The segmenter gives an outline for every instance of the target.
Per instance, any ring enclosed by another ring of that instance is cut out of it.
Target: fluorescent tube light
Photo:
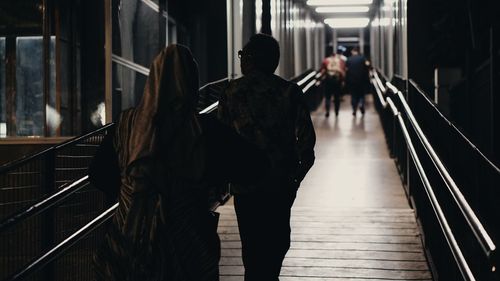
[[[308,0],[306,5],[313,6],[340,6],[344,5],[345,6],[350,5],[348,6],[357,5],[368,5],[372,4],[373,0]]]
[[[341,6],[339,7],[320,7],[316,8],[316,12],[319,13],[364,13],[369,11],[369,7],[365,6]]]
[[[337,40],[339,42],[359,42],[359,38],[357,37],[338,37]]]
[[[325,23],[329,25],[333,28],[362,28],[367,26],[369,22],[369,18],[329,18],[324,20]]]

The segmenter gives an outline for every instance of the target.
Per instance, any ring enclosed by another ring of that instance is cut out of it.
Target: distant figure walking
[[[347,70],[346,77],[346,85],[348,90],[351,94],[351,99],[353,111],[353,116],[356,116],[357,111],[358,107],[363,115],[365,112],[365,95],[368,91],[369,87],[369,70],[368,63],[365,57],[359,53],[359,47],[354,47],[351,52],[351,56],[347,60],[346,66]]]
[[[245,281],[278,281],[283,260],[290,246],[290,212],[300,183],[314,162],[314,153],[315,135],[309,112],[302,97],[302,91],[298,86],[273,74],[278,65],[280,53],[278,42],[269,35],[256,33],[238,54],[241,60],[241,69],[244,77],[231,81],[227,89],[220,97],[218,113],[220,120],[232,127],[242,137],[265,151],[271,165],[266,174],[261,174],[262,183],[255,185],[234,185],[234,202],[242,245],[242,256],[245,269]]]
[[[325,116],[329,118],[330,107],[332,94],[334,98],[334,103],[335,115],[338,116],[340,105],[342,91],[342,87],[344,82],[345,74],[345,63],[342,57],[341,50],[337,49],[337,54],[333,53],[329,56],[324,59],[322,64],[321,71],[324,75],[324,86],[325,108]]]

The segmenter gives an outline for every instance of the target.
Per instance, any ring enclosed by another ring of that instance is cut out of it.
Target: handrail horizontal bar
[[[147,76],[149,75],[149,69],[141,65],[135,63],[119,56],[114,54],[112,54],[112,61],[117,63],[128,68],[144,75]]]
[[[489,258],[496,249],[496,246],[475,213],[472,209],[462,193],[437,154],[425,135],[413,114],[402,93],[398,90],[397,95],[402,104],[406,114],[411,124],[424,147],[453,197],[455,202],[458,206],[466,220],[469,226],[478,240],[486,255]]]
[[[198,113],[201,114],[205,114],[210,113],[215,110],[218,106],[219,102],[217,102],[219,101],[215,102],[210,105]]]
[[[399,112],[396,106],[390,97],[387,97],[387,103],[391,109],[391,112],[392,110],[394,116],[396,116]]]
[[[379,86],[376,80],[377,79],[372,79],[371,81],[374,86],[375,90],[377,94],[377,96],[383,108],[386,108],[387,106],[387,104],[385,100],[384,99],[383,95]]]
[[[403,134],[408,147],[408,150],[414,162],[423,184],[426,192],[436,215],[439,223],[456,262],[462,275],[466,281],[472,281],[476,280],[467,262],[464,257],[462,252],[451,229],[447,220],[437,199],[416,151],[410,136],[402,118],[400,112],[397,116],[398,121],[402,130]]]
[[[303,93],[306,93],[310,88],[316,84],[316,80],[314,80],[316,79],[312,80],[302,89]]]
[[[311,77],[315,76],[317,72],[316,71],[312,71],[312,72],[296,83],[297,85],[301,87],[302,85],[308,81]]]
[[[301,74],[291,77],[287,80],[292,81],[298,80],[301,77],[306,73],[308,73],[314,71],[314,69],[310,68],[312,69],[308,69],[301,73]]]
[[[106,130],[115,124],[111,123],[103,126],[93,131],[78,137],[72,138],[60,144],[41,151],[31,155],[28,155],[15,161],[9,162],[1,166],[0,167],[0,174],[6,173],[10,170],[14,169],[25,163],[41,156],[50,152],[51,151],[65,147],[81,140],[97,134],[101,132]]]
[[[224,78],[214,81],[208,83],[201,87],[200,87],[199,91],[201,91],[205,89],[206,87],[211,86],[215,84],[221,83],[222,82],[228,80],[227,76],[226,78]]]
[[[377,71],[372,72],[374,73],[375,80],[379,87],[383,94],[384,93],[386,92],[386,89],[381,80]]]
[[[429,99],[422,89],[411,79],[410,78],[409,82],[419,93],[426,100],[429,105],[431,105],[434,110],[439,114],[442,119],[458,133],[471,147],[474,150],[492,167],[497,173],[500,173],[500,168],[495,165],[491,160],[482,153],[480,149],[461,132],[461,130],[456,127],[447,117],[442,114],[432,101],[429,100]]]
[[[4,231],[15,225],[21,221],[35,215],[40,213],[47,209],[56,205],[60,203],[74,193],[84,188],[89,184],[88,179],[88,175],[87,175],[77,180],[64,186],[58,190],[54,193],[49,195],[35,204],[21,210],[14,214],[10,216],[6,219],[0,222],[0,232]]]
[[[388,81],[385,83],[388,88],[395,94],[396,94],[400,91],[390,82]]]
[[[33,260],[26,266],[5,280],[13,281],[16,280],[21,280],[27,277],[31,273],[35,272],[49,263],[55,259],[72,246],[98,227],[111,218],[118,206],[118,202],[111,207],[81,228],[75,232],[70,236],[58,244],[47,252],[39,256]]]

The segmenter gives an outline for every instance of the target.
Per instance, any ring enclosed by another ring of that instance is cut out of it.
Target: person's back
[[[369,71],[366,58],[360,54],[358,49],[355,47],[352,51],[352,54],[348,59],[346,63],[347,72],[346,75],[346,85],[348,90],[351,94],[351,102],[353,110],[353,115],[356,115],[357,110],[359,106],[361,112],[363,115],[365,111],[364,106],[364,95],[367,93],[369,85]]]
[[[347,84],[352,85],[365,83],[368,79],[368,67],[366,64],[366,58],[362,55],[356,52],[348,58],[346,63],[347,71]]]
[[[345,75],[345,63],[342,59],[339,54],[332,54],[332,55],[326,58],[325,59],[323,63],[325,70],[326,68],[326,74],[330,77],[336,76],[339,80],[344,79]]]
[[[225,92],[221,96],[219,102],[218,115],[221,120],[232,128],[245,139],[261,148],[266,154],[271,166],[262,177],[262,182],[256,185],[234,185],[235,197],[234,202],[242,245],[242,256],[245,269],[245,281],[278,280],[283,259],[290,246],[290,210],[295,198],[297,190],[301,181],[314,162],[314,150],[315,136],[310,116],[302,96],[302,92],[298,86],[273,74],[279,62],[279,46],[276,40],[269,35],[258,34],[251,37],[250,41],[239,54],[241,59],[241,67],[244,77],[231,81]]]
[[[253,73],[231,82],[221,103],[232,105],[229,107],[220,109],[220,116],[224,122],[226,118],[242,137],[256,145],[268,153],[273,173],[265,177],[271,177],[277,181],[287,181],[294,172],[298,160],[295,149],[295,122],[297,113],[295,109],[299,100],[297,94],[300,90],[297,85],[291,83],[273,74]]]
[[[107,136],[100,147],[89,169],[91,183],[102,190],[118,199],[119,205],[108,228],[103,244],[95,256],[96,280],[168,280],[217,281],[220,252],[215,218],[211,217],[206,207],[207,185],[203,179],[206,172],[204,138],[195,110],[198,92],[198,78],[197,67],[189,50],[181,45],[171,45],[160,53],[154,60],[140,104],[136,107],[122,112],[113,135]]]
[[[324,75],[324,82],[325,112],[326,110],[325,116],[329,118],[329,114],[332,94],[334,98],[335,113],[337,117],[339,113],[342,87],[345,77],[345,63],[340,54],[332,54],[324,59],[322,64],[321,71]]]

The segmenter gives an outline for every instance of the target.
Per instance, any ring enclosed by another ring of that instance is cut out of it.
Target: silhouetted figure
[[[234,201],[242,245],[242,256],[245,269],[245,281],[257,281],[278,280],[283,260],[290,246],[290,211],[301,181],[314,162],[314,153],[315,135],[310,116],[302,96],[302,91],[298,86],[273,74],[278,65],[280,53],[278,42],[270,36],[262,34],[255,34],[239,53],[241,60],[241,69],[244,77],[231,81],[227,89],[220,97],[218,113],[221,120],[233,128],[244,138],[265,151],[270,162],[271,166],[263,176],[264,181],[256,185],[235,184],[232,188],[235,192]]]
[[[346,85],[348,90],[351,94],[351,99],[353,111],[353,114],[355,117],[358,107],[363,115],[365,112],[365,102],[364,95],[368,92],[369,86],[369,70],[367,61],[365,57],[359,53],[359,49],[356,47],[351,50],[351,55],[348,59],[346,65],[347,69],[346,78]]]
[[[341,51],[342,50],[338,49],[337,53],[333,53],[329,56],[324,59],[322,64],[321,71],[324,75],[324,81],[325,111],[326,111],[325,116],[329,118],[330,107],[332,94],[334,98],[335,115],[338,116],[340,105],[342,91],[342,87],[344,82],[345,74],[345,62],[342,58]]]
[[[109,226],[102,246],[95,256],[96,280],[113,280],[218,281],[218,264],[220,256],[220,244],[217,232],[217,216],[208,211],[208,200],[209,188],[228,180],[236,182],[255,182],[255,174],[261,174],[268,165],[264,154],[255,147],[249,144],[227,127],[206,115],[201,117],[195,113],[198,99],[198,68],[189,50],[181,45],[171,45],[160,53],[153,62],[141,102],[137,107],[122,112],[115,130],[104,139],[93,160],[89,171],[91,183],[106,193],[110,202],[120,202]],[[263,168],[255,168],[256,163],[263,163]],[[223,174],[230,174],[233,178],[225,179]]]

